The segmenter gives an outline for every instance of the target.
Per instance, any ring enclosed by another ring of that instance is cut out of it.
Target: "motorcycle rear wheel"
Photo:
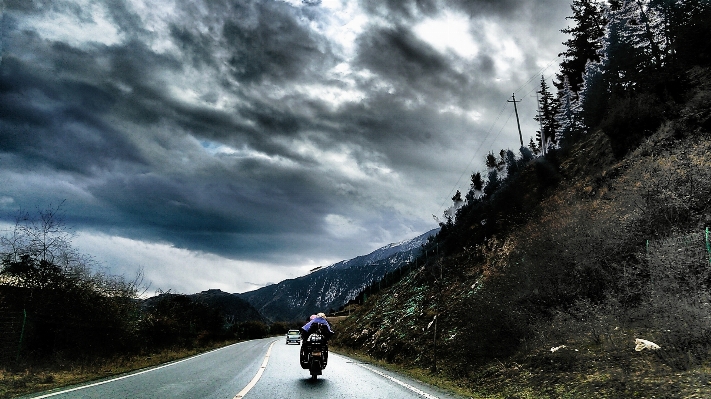
[[[319,361],[312,361],[310,367],[311,380],[316,380],[318,375],[321,374],[321,365]]]

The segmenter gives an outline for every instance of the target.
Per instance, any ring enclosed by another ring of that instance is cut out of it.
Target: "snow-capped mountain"
[[[257,309],[263,316],[272,321],[289,321],[306,319],[309,315],[319,312],[327,312],[332,309],[337,309],[355,297],[366,287],[380,280],[387,274],[415,259],[420,253],[422,244],[426,243],[429,237],[435,235],[440,229],[434,229],[413,239],[385,246],[376,250],[369,254],[336,263],[313,272],[305,276],[287,280],[239,295]]]

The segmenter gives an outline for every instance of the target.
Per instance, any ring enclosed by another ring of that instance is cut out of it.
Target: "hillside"
[[[218,312],[228,323],[237,323],[251,321],[264,321],[263,316],[253,307],[246,301],[242,299],[236,294],[232,294],[224,292],[218,289],[212,289],[185,296],[196,303],[204,304],[208,309]],[[144,307],[153,307],[167,296],[180,296],[176,294],[161,294],[144,300]]]
[[[711,298],[706,288],[711,284],[709,230],[711,226],[711,69],[695,67],[685,73],[688,91],[682,99],[660,103],[669,116],[622,151],[603,123],[566,150],[531,161],[497,193],[459,213],[453,225],[444,226],[436,241],[445,249],[440,257],[434,258],[390,288],[370,297],[365,305],[341,325],[336,344],[365,352],[372,357],[432,371],[484,397],[572,397],[576,398],[677,397],[711,397],[708,377],[711,348]],[[641,349],[636,338],[659,344],[660,349]],[[634,121],[624,121],[634,129]]]
[[[288,280],[238,295],[253,306],[268,319],[274,321],[289,321],[306,319],[311,314],[321,311],[326,312],[337,309],[356,297],[363,289],[380,280],[387,274],[396,270],[410,262],[420,253],[421,247],[432,236],[437,233],[438,228],[412,239],[385,246],[369,254],[339,262],[301,277]]]

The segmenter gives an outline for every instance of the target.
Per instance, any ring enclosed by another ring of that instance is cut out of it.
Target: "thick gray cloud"
[[[0,218],[9,222],[18,209],[32,209],[62,202],[68,222],[85,235],[84,242],[106,242],[138,248],[140,244],[165,245],[165,262],[174,263],[186,250],[202,261],[200,268],[257,267],[262,283],[296,275],[315,262],[336,261],[365,253],[380,245],[412,237],[434,226],[431,214],[441,214],[452,189],[467,190],[466,176],[481,166],[486,151],[518,147],[515,126],[507,122],[506,100],[518,89],[524,101],[520,110],[527,137],[534,134],[535,99],[530,98],[542,74],[552,77],[569,6],[558,1],[445,1],[435,0],[346,2],[281,0],[211,1],[93,0],[7,1],[2,19],[2,57],[0,72]],[[195,291],[211,287],[179,283],[194,269],[165,268],[152,259],[144,268],[172,272],[176,288]],[[120,262],[136,262],[119,251],[91,244],[114,270],[129,270]],[[245,281],[233,281],[231,291],[244,291]],[[168,276],[160,288],[171,288]]]
[[[397,27],[377,29],[364,33],[359,39],[359,54],[355,65],[367,68],[399,87],[418,89],[423,89],[427,86],[434,86],[440,89],[439,92],[446,92],[454,90],[464,83],[464,77],[452,70],[450,63],[446,56],[438,52],[428,44],[415,37],[414,33],[402,26]]]
[[[443,9],[453,8],[459,11],[465,12],[469,15],[500,16],[509,16],[514,15],[523,7],[527,7],[533,4],[533,2],[525,2],[514,0],[456,0],[452,1],[438,0],[387,0],[383,1],[373,0],[363,0],[364,8],[371,13],[385,16],[390,19],[403,20],[411,21],[425,15],[434,15],[438,13]],[[535,4],[536,7],[542,7],[538,4]]]

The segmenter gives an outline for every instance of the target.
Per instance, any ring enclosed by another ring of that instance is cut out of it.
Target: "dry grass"
[[[443,373],[434,374],[419,367],[388,363],[352,349],[338,347],[333,350],[363,362],[371,363],[386,369],[398,372],[466,398],[478,399],[597,399],[639,398],[644,399],[679,398],[698,399],[711,397],[711,366],[705,365],[684,372],[674,371],[660,363],[652,353],[635,353],[631,348],[620,357],[600,347],[593,347],[576,351],[574,342],[570,348],[553,353],[548,350],[541,350],[528,356],[504,362],[498,361],[471,370],[468,376],[454,378]]]

